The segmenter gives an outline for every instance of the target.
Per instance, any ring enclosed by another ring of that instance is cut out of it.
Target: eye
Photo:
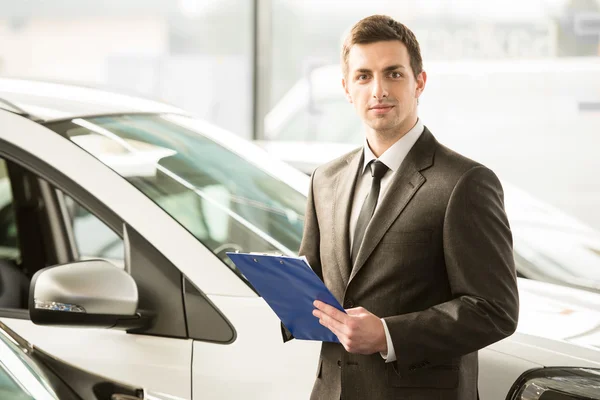
[[[403,75],[401,73],[397,72],[393,72],[389,75],[394,79],[397,79],[402,77]]]
[[[357,76],[357,80],[364,80],[368,78],[369,77],[365,74],[362,74]]]

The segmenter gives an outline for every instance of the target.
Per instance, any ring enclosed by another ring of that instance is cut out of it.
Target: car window
[[[273,174],[266,171],[192,126],[189,118],[164,115],[122,115],[72,120],[68,125],[48,126],[64,135],[116,171],[163,209],[232,268],[235,268],[226,255],[227,251],[277,252],[292,255],[298,251],[302,235],[306,195]]]
[[[15,211],[15,199],[13,195],[7,166],[17,166],[0,158],[0,308],[9,309],[27,309],[29,285],[32,274],[40,269],[57,263],[56,259],[49,253],[39,257],[30,257],[22,261],[18,232],[19,227],[32,230],[28,233],[25,231],[25,237],[31,239],[41,232],[40,239],[42,243],[49,246],[53,245],[53,238],[49,236],[53,231],[42,228],[38,219],[27,215],[18,223]],[[102,221],[68,196],[57,190],[58,197],[64,199],[65,211],[65,221],[71,225],[72,238],[71,242],[76,260],[103,258],[117,266],[124,267],[124,247],[122,239]],[[36,210],[50,210],[44,203],[44,199],[40,197],[37,190],[33,190],[33,203],[37,204]],[[31,247],[35,251],[43,251],[42,248]],[[37,240],[31,240],[31,243],[37,243]],[[32,178],[32,182],[40,178]]]
[[[10,373],[4,363],[0,361],[0,398],[6,399],[27,400],[35,400],[25,389],[12,378]]]
[[[44,372],[33,362],[29,359],[17,345],[10,340],[6,338],[3,332],[0,335],[0,399],[29,400],[58,400],[58,397],[53,389],[50,381]]]
[[[122,238],[97,217],[66,194],[59,192],[63,196],[68,214],[68,219],[72,229],[74,243],[77,251],[76,256],[76,260],[96,259],[100,258],[105,259],[118,266],[124,267],[124,243]]]
[[[5,161],[0,158],[0,259],[15,261],[20,260],[20,252],[18,242],[17,228],[13,205],[13,197],[10,182],[8,175]]]

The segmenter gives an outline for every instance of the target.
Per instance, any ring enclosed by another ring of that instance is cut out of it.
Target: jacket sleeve
[[[314,179],[317,172],[315,169],[311,177],[304,219],[304,225],[303,236],[299,252],[299,256],[305,256],[313,270],[322,281],[323,279],[320,254],[320,234],[314,201],[313,186]],[[281,326],[283,341],[286,342],[294,338],[290,331],[282,323]]]
[[[443,246],[446,269],[453,299],[422,311],[386,318],[397,357],[396,367],[401,370],[413,370],[450,361],[454,357],[462,356],[483,348],[510,335],[516,330],[518,317],[518,295],[512,243],[512,236],[504,207],[503,191],[499,180],[492,171],[482,166],[477,166],[464,173],[456,185],[449,200],[444,218],[443,237]]]

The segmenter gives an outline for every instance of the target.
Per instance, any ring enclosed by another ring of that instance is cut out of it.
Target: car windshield
[[[301,242],[308,178],[285,164],[272,160],[256,147],[230,133],[187,117],[175,115],[150,115],[137,114],[76,119],[47,126],[62,134],[120,174],[162,208],[231,267],[234,267],[224,252],[235,251],[275,252],[292,255],[297,253]]]

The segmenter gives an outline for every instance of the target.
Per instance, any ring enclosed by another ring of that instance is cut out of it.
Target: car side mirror
[[[150,319],[138,312],[138,290],[135,280],[124,270],[104,260],[90,260],[48,267],[37,272],[33,277],[30,285],[29,308],[30,318],[34,324],[41,325],[127,329],[138,329],[147,326]]]

